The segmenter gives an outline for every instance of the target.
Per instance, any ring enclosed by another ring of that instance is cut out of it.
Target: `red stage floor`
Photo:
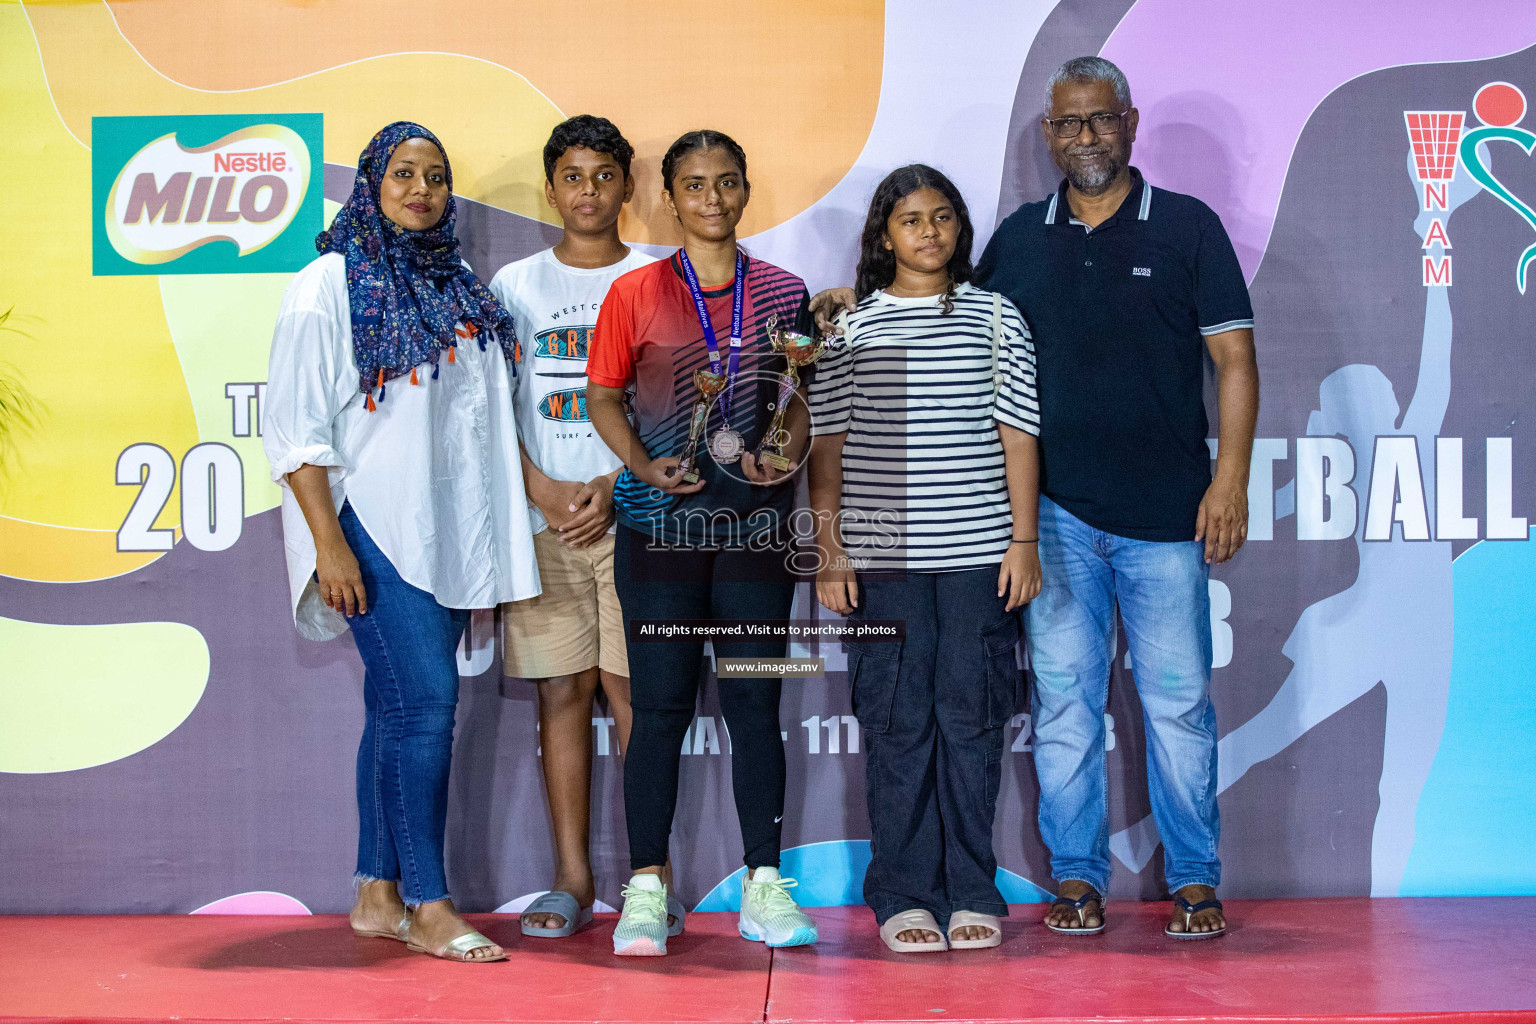
[[[354,940],[340,917],[0,917],[0,1021],[200,1021],[624,1022],[1081,1021],[1536,1021],[1536,898],[1233,902],[1233,933],[1214,942],[1177,943],[1161,936],[1163,904],[1112,904],[1110,928],[1098,939],[1054,936],[1039,925],[1040,906],[1017,906],[998,950],[902,957],[885,951],[864,908],[815,909],[824,936],[818,946],[772,951],[736,938],[733,915],[695,914],[665,960],[611,956],[611,918],[565,942],[523,939],[513,917],[477,917],[482,929],[514,951],[507,964],[459,965],[429,960],[387,940]]]

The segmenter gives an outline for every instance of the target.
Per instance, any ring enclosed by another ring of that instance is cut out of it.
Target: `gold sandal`
[[[393,939],[409,944],[408,936],[410,921],[410,915],[408,910],[393,931],[381,930],[366,930],[353,928],[354,934],[359,937],[371,937]]]
[[[509,960],[509,956],[504,950],[500,955],[485,957],[473,957],[469,955],[474,950],[498,945],[478,931],[471,931],[452,940],[439,951],[430,950],[407,940],[408,949],[435,957],[456,962],[495,962]]]

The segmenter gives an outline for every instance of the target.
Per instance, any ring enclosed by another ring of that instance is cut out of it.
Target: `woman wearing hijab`
[[[364,666],[365,723],[356,765],[360,832],[352,925],[356,934],[400,939],[419,952],[468,963],[506,959],[502,949],[464,922],[449,899],[443,857],[449,770],[458,686],[456,651],[470,611],[539,594],[507,370],[517,346],[510,315],[464,264],[456,235],[451,170],[439,141],[420,125],[397,121],[379,132],[361,155],[353,191],[330,228],[315,241],[321,255],[296,275],[286,291],[273,336],[262,439],[281,493],[285,544],[296,628],[306,638],[325,641],[350,629]]]

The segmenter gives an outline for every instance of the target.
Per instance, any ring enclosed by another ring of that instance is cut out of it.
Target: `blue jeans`
[[[1043,496],[1038,530],[1045,589],[1028,607],[1029,645],[1035,680],[1032,709],[1035,759],[1041,793],[1039,815],[1042,838],[1051,852],[1052,875],[1059,881],[1081,880],[1106,893],[1109,877],[1104,715],[1107,701],[1116,601],[1125,627],[1136,688],[1143,709],[1150,803],[1164,845],[1166,882],[1171,892],[1189,884],[1219,884],[1215,713],[1208,694],[1212,651],[1207,575],[1202,542],[1163,543],[1132,540],[1092,528]]]
[[[1008,909],[996,885],[993,827],[1005,741],[1004,728],[1014,712],[1019,675],[1014,652],[1020,633],[1019,618],[997,594],[997,567],[913,574],[900,578],[859,575],[859,619],[904,620],[906,638],[897,644],[845,640],[854,711],[866,736],[866,789],[871,828],[872,860],[864,881],[864,897],[880,923],[905,910],[927,909],[944,928],[953,912],[961,910],[1004,916]]]
[[[459,682],[455,652],[470,616],[469,610],[443,608],[431,594],[404,582],[361,525],[349,504],[339,514],[343,533],[359,563],[369,611],[349,619],[352,635],[364,664],[365,725],[358,754],[356,778],[360,829],[356,871],[359,879],[397,881],[401,897],[408,907],[448,898],[444,867],[444,844],[451,751]]]

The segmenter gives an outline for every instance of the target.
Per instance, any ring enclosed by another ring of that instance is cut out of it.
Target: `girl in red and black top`
[[[794,462],[783,472],[759,465],[753,453],[771,421],[785,358],[771,350],[764,327],[772,315],[780,328],[810,332],[806,289],[800,278],[742,252],[735,232],[750,196],[744,152],[728,135],[708,130],[687,133],[670,147],[663,161],[663,205],[678,218],[685,245],[670,258],[630,272],[614,282],[603,304],[589,351],[587,402],[592,426],[625,464],[614,491],[618,523],[614,576],[627,627],[631,619],[788,619],[794,590],[788,522],[793,500],[792,478],[807,439],[808,414],[802,393],[791,397],[784,425],[792,437],[785,451]],[[629,646],[634,727],[625,759],[625,806],[633,873],[613,946],[620,955],[663,955],[667,937],[682,930],[682,906],[667,899],[668,843],[677,795],[681,741],[694,715],[704,641],[630,642]],[[746,854],[740,934],[777,946],[814,942],[817,930],[786,891],[793,882],[778,875],[786,767],[779,723],[780,679],[719,679],[719,699],[732,742],[734,795]],[[688,437],[698,369],[711,369],[729,378],[711,412],[694,463],[700,478],[689,484],[678,462]],[[718,657],[783,658],[784,640],[714,640]]]

